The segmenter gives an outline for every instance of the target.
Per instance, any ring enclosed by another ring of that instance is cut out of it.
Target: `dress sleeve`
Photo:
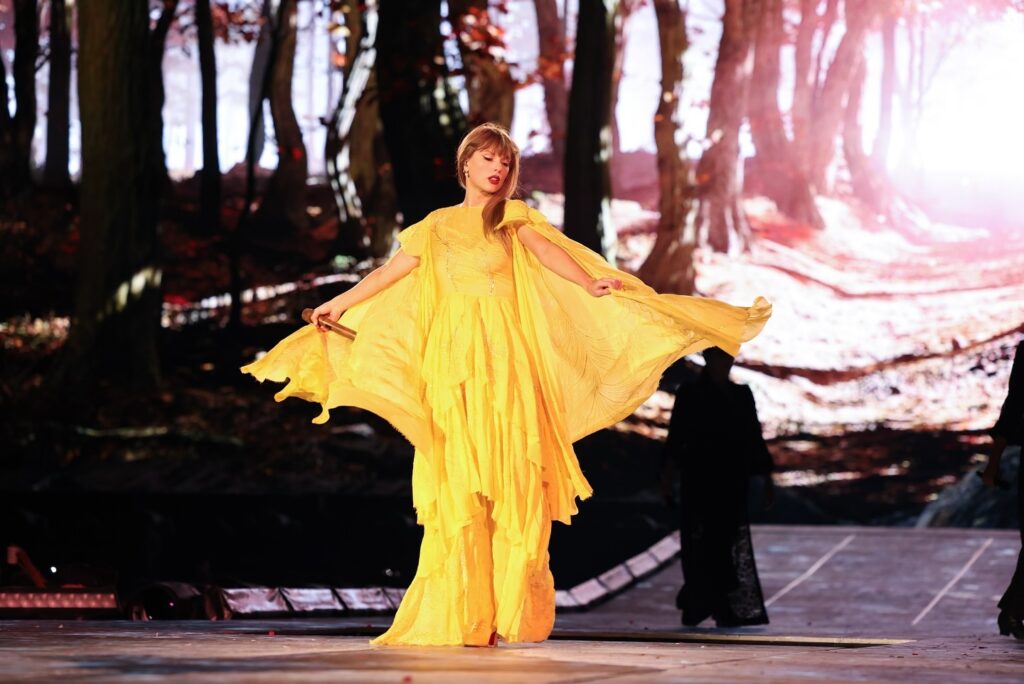
[[[495,228],[507,230],[510,234],[515,235],[520,227],[527,224],[541,224],[550,225],[545,216],[539,211],[528,206],[521,200],[510,200],[506,202],[503,218]]]
[[[544,214],[535,208],[529,207],[526,212],[525,221],[512,224],[513,232],[523,225],[539,226],[543,226],[555,231],[562,232],[555,228]]]
[[[409,226],[398,233],[397,238],[403,252],[411,256],[420,257],[426,247],[430,232],[430,222],[432,219],[433,213],[422,220],[414,224]]]

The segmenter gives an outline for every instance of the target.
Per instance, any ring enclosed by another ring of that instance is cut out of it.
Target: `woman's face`
[[[466,187],[472,187],[487,194],[492,194],[502,188],[510,171],[512,160],[507,157],[503,157],[491,148],[477,150],[471,155],[466,164]]]

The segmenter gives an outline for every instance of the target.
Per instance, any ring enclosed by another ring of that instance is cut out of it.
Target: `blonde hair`
[[[504,127],[493,123],[485,123],[476,127],[467,134],[461,142],[457,150],[456,167],[457,179],[461,187],[466,188],[465,166],[471,156],[479,150],[494,150],[500,157],[509,159],[509,171],[502,186],[494,192],[484,207],[482,214],[485,237],[489,239],[497,236],[510,252],[511,246],[507,233],[497,231],[496,227],[504,216],[505,202],[514,196],[518,189],[520,165],[520,150]]]

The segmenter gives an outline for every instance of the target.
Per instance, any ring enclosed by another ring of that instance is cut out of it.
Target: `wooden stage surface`
[[[764,627],[730,630],[681,628],[673,600],[680,578],[674,563],[600,606],[584,612],[560,613],[552,640],[540,645],[501,645],[496,649],[371,647],[365,638],[387,626],[389,617],[230,621],[224,622],[0,621],[0,682],[89,681],[287,682],[310,681],[394,682],[747,682],[1024,682],[1024,643],[996,635],[995,603],[1012,573],[1020,540],[1015,531],[987,530],[827,527],[757,527],[754,533],[755,550],[772,623]]]

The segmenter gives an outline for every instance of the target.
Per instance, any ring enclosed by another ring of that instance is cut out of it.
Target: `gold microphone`
[[[356,331],[326,318],[322,317],[319,320],[320,325],[349,339],[355,340],[356,335]],[[307,323],[312,323],[312,317],[313,309],[307,308],[302,311],[301,318]]]

